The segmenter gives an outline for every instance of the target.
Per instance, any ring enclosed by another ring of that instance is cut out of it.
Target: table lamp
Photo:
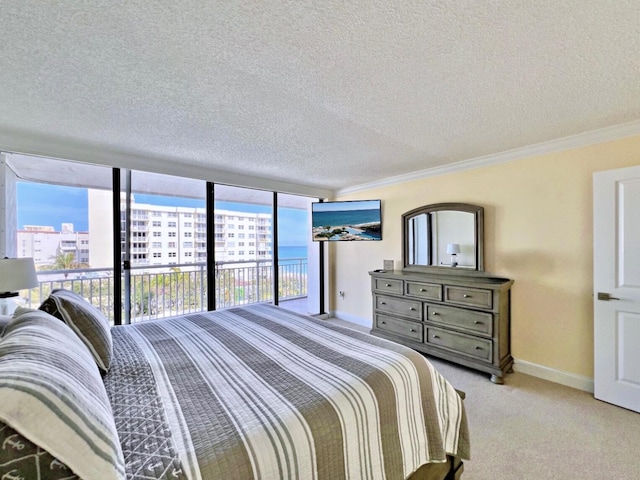
[[[461,252],[460,245],[456,243],[451,243],[447,245],[446,253],[451,255],[451,266],[455,268],[458,264],[457,258],[457,254]]]
[[[16,305],[12,298],[18,296],[18,290],[35,288],[39,285],[34,263],[33,258],[5,258],[0,260],[0,314],[5,315],[12,315]]]

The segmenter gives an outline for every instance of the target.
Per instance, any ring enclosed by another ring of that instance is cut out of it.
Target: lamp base
[[[16,296],[18,295],[14,295],[10,297],[0,297],[0,315],[13,315],[16,309],[17,305],[15,301],[12,297]]]

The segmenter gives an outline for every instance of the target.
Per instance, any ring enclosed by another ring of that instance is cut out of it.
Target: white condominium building
[[[206,263],[206,232],[207,220],[205,208],[197,207],[169,206],[135,203],[135,195],[130,207],[131,226],[129,234],[131,266],[183,265],[193,263]],[[215,240],[215,252],[216,262],[242,262],[269,259],[272,255],[272,220],[270,214],[223,210],[215,210],[213,217]],[[111,222],[105,223],[105,216],[110,219],[110,192],[89,190],[89,233],[91,237],[90,267],[104,267],[112,264],[112,250],[109,239]],[[124,202],[121,206],[121,231],[126,232]],[[122,240],[124,252],[124,234]]]
[[[73,254],[73,262],[78,265],[85,265],[89,263],[89,232],[75,232],[72,223],[64,223],[60,232],[55,230],[53,226],[45,226],[25,225],[23,230],[17,230],[17,257],[32,257],[36,266],[53,265],[60,254]]]

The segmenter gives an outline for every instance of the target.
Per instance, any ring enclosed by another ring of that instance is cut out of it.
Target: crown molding
[[[391,177],[368,183],[342,189],[335,191],[335,196],[341,196],[381,187],[385,187],[431,177],[454,173],[517,160],[610,141],[632,136],[640,135],[640,120],[627,123],[590,131],[549,141],[494,154],[487,155],[449,164]]]
[[[48,138],[0,129],[0,151],[42,156],[124,168],[130,168],[203,179],[228,184],[324,198],[331,198],[367,190],[395,185],[431,177],[449,174],[556,152],[619,139],[640,134],[640,120],[590,131],[499,153],[474,158],[449,164],[408,173],[333,191],[322,188],[317,188],[247,175],[215,170],[202,166],[183,166],[174,159],[145,157],[134,153],[116,151],[84,145],[56,138]]]

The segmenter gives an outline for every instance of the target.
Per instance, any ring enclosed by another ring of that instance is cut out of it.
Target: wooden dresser
[[[492,374],[491,381],[499,384],[503,383],[503,376],[512,370],[513,359],[510,352],[510,288],[514,281],[481,273],[471,275],[430,273],[397,271],[393,272],[375,272],[370,272],[373,298],[373,327],[371,333],[405,345],[418,351]]]

